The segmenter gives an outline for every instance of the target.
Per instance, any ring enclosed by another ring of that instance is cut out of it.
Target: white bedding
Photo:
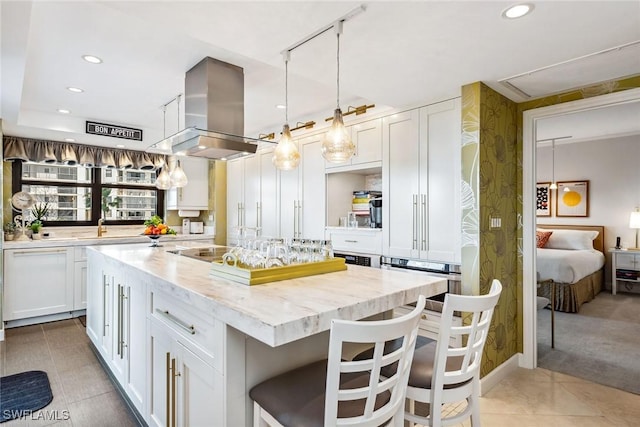
[[[605,257],[603,253],[596,250],[571,250],[557,249],[537,248],[537,260],[536,260],[538,276],[538,280],[542,281],[551,279],[558,283],[574,283],[600,269],[605,263]]]

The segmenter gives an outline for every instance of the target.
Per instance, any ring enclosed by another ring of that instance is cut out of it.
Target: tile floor
[[[48,373],[54,396],[53,402],[43,410],[50,416],[57,415],[57,420],[46,420],[41,416],[6,422],[2,427],[27,426],[123,427],[137,424],[90,349],[84,328],[78,319],[74,319],[5,330],[6,340],[0,343],[0,376],[8,375],[27,370],[43,370]],[[564,427],[637,426],[640,418],[640,396],[543,369],[530,370],[519,369],[481,398],[482,423],[486,427]],[[471,426],[468,421],[460,426]],[[448,409],[455,412],[455,406]]]

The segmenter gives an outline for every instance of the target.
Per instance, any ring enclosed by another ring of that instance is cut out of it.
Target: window
[[[138,224],[161,211],[164,204],[164,193],[154,187],[157,172],[130,169],[90,168],[78,166],[55,165],[27,162],[14,162],[13,173],[13,192],[26,191],[33,195],[37,203],[48,203],[49,210],[45,218],[47,225],[96,225],[99,218],[104,218],[106,224]],[[34,220],[34,215],[30,211],[26,213],[26,220]]]

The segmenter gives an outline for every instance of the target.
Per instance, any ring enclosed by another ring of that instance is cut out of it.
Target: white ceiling
[[[242,1],[2,1],[0,5],[2,47],[1,58],[0,114],[5,134],[57,140],[73,138],[80,143],[109,146],[121,143],[132,149],[143,149],[162,138],[164,121],[161,106],[184,91],[184,73],[207,55],[245,68],[245,135],[255,137],[259,134],[281,130],[285,114],[274,105],[284,103],[284,63],[280,52],[364,3],[341,1],[246,2]],[[346,22],[341,40],[340,102],[343,109],[365,103],[376,103],[372,115],[391,109],[412,107],[459,96],[462,85],[480,80],[517,102],[526,99],[499,81],[640,40],[640,1],[534,1],[535,9],[529,16],[507,22],[500,13],[514,2],[464,1],[367,1],[366,11]],[[336,39],[330,30],[293,51],[289,65],[289,122],[312,120],[321,123],[332,114],[336,100]],[[84,134],[85,119],[144,129],[145,142],[132,142]],[[611,78],[629,75],[629,61],[620,69],[617,60],[603,66]],[[179,129],[177,111],[170,108],[166,116],[167,135]],[[81,60],[83,53],[101,57],[105,63],[95,66]],[[640,74],[640,57],[631,58],[631,66]],[[69,85],[86,90],[79,95],[66,90]],[[590,69],[583,67],[578,80],[582,83]],[[71,115],[56,113],[59,108],[71,110]]]

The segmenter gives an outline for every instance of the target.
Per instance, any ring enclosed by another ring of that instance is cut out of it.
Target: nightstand
[[[618,282],[622,282],[636,284],[640,284],[640,251],[612,249],[609,251],[612,255],[612,294],[616,295]]]

